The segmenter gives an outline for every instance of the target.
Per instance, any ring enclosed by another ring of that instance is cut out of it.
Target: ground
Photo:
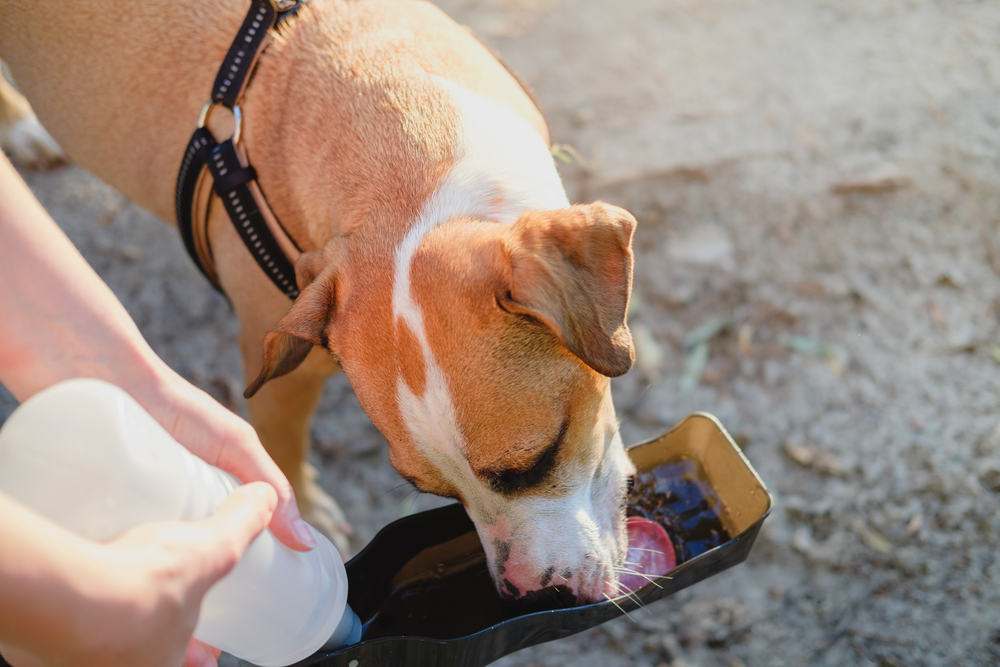
[[[441,0],[441,7],[489,41],[535,89],[557,140],[579,156],[561,169],[573,200],[604,200],[629,208],[637,216],[635,293],[630,318],[639,353],[636,368],[613,385],[626,443],[658,434],[692,411],[712,411],[736,435],[776,501],[748,562],[635,614],[577,636],[519,652],[496,665],[612,666],[1000,665],[1000,266],[1000,5],[956,0],[652,0]],[[37,195],[125,304],[154,348],[180,373],[242,411],[236,319],[190,264],[174,231],[76,167],[25,176]],[[325,487],[338,499],[359,533],[358,548],[389,520],[440,502],[410,494],[390,467],[384,440],[366,419],[343,375],[330,380],[315,427],[315,455]],[[0,400],[0,418],[14,407],[7,395]]]

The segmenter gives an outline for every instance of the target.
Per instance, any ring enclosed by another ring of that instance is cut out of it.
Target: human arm
[[[119,386],[135,398],[178,441],[201,458],[245,481],[265,481],[277,490],[278,502],[271,528],[277,538],[294,549],[305,550],[315,545],[311,534],[300,518],[290,484],[262,447],[252,427],[175,373],[152,351],[121,304],[38,203],[8,161],[0,155],[0,380],[20,402],[58,381],[80,377],[98,378]]]
[[[210,587],[233,568],[251,541],[267,526],[278,501],[274,489],[261,482],[239,486],[214,515],[199,522],[166,522],[143,525],[103,544],[88,541],[60,527],[0,492],[0,642],[4,656],[15,666],[70,665],[77,667],[107,667],[118,664],[133,667],[201,667],[216,664],[203,644],[188,641],[197,621],[202,598]]]

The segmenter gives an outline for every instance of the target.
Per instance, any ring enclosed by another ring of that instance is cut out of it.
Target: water
[[[485,555],[475,530],[457,538],[425,550],[401,569],[394,578],[392,592],[369,618],[362,618],[364,629],[363,640],[402,635],[427,637],[434,639],[453,639],[474,634],[525,612],[523,604],[512,607],[510,601],[500,598],[489,575]],[[673,543],[679,564],[726,542],[730,538],[719,518],[720,501],[694,462],[686,461],[659,467],[636,475],[634,487],[629,495],[627,513],[656,521],[665,527]],[[571,602],[548,596],[542,590],[531,603],[531,611],[571,606]]]
[[[438,639],[451,639],[476,633],[509,618],[489,574],[485,553],[476,532],[472,531],[460,537],[427,549],[401,569],[394,581],[395,588],[369,619],[363,619],[363,640],[400,635],[419,636]],[[419,559],[423,563],[433,563],[430,568],[410,573],[410,565]]]
[[[705,480],[700,468],[692,460],[664,465],[636,475],[633,489],[630,493],[627,514],[631,516],[638,516],[658,522],[666,529],[675,550],[678,565],[728,541],[730,537],[718,516],[721,504],[717,494]]]

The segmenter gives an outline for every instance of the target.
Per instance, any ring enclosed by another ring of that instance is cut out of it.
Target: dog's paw
[[[9,155],[14,163],[26,168],[47,169],[65,164],[68,160],[60,147],[41,124],[35,115],[31,114],[7,126],[0,125],[0,148]]]
[[[329,539],[338,550],[345,562],[351,558],[350,543],[353,530],[346,520],[342,511],[334,500],[323,492],[321,499],[313,497],[312,502],[304,512],[303,517],[306,521]]]
[[[350,541],[354,533],[343,512],[335,500],[330,496],[315,482],[316,472],[309,465],[309,473],[305,493],[299,495],[299,506],[303,517],[306,521],[329,539],[338,550],[345,562],[350,559]]]

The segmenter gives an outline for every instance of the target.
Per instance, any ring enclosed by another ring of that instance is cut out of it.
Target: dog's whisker
[[[380,499],[401,488],[408,486],[412,486],[410,482],[404,482],[389,489],[379,496]]]
[[[393,505],[391,509],[394,510],[401,506],[412,494],[417,494],[414,498],[418,497],[421,492],[414,487],[409,491]],[[401,488],[397,486],[396,489]],[[412,503],[411,505],[411,511],[412,509]]]
[[[653,613],[648,610],[648,606],[638,596],[635,591],[629,590],[619,581],[609,582],[613,584],[619,595],[625,595],[636,603],[638,608],[642,609],[649,614]],[[608,597],[606,593],[604,597]]]
[[[629,620],[638,625],[637,621],[635,621],[627,611],[616,602],[614,598],[610,597],[607,593],[602,593],[606,599],[610,602],[624,615],[629,618]]]
[[[662,586],[655,581],[662,576],[667,579],[671,579],[671,577],[667,577],[664,575],[650,575],[637,570],[626,568],[618,568],[614,571],[619,575],[623,574],[627,574],[641,577],[654,584],[658,588],[662,589]]]

